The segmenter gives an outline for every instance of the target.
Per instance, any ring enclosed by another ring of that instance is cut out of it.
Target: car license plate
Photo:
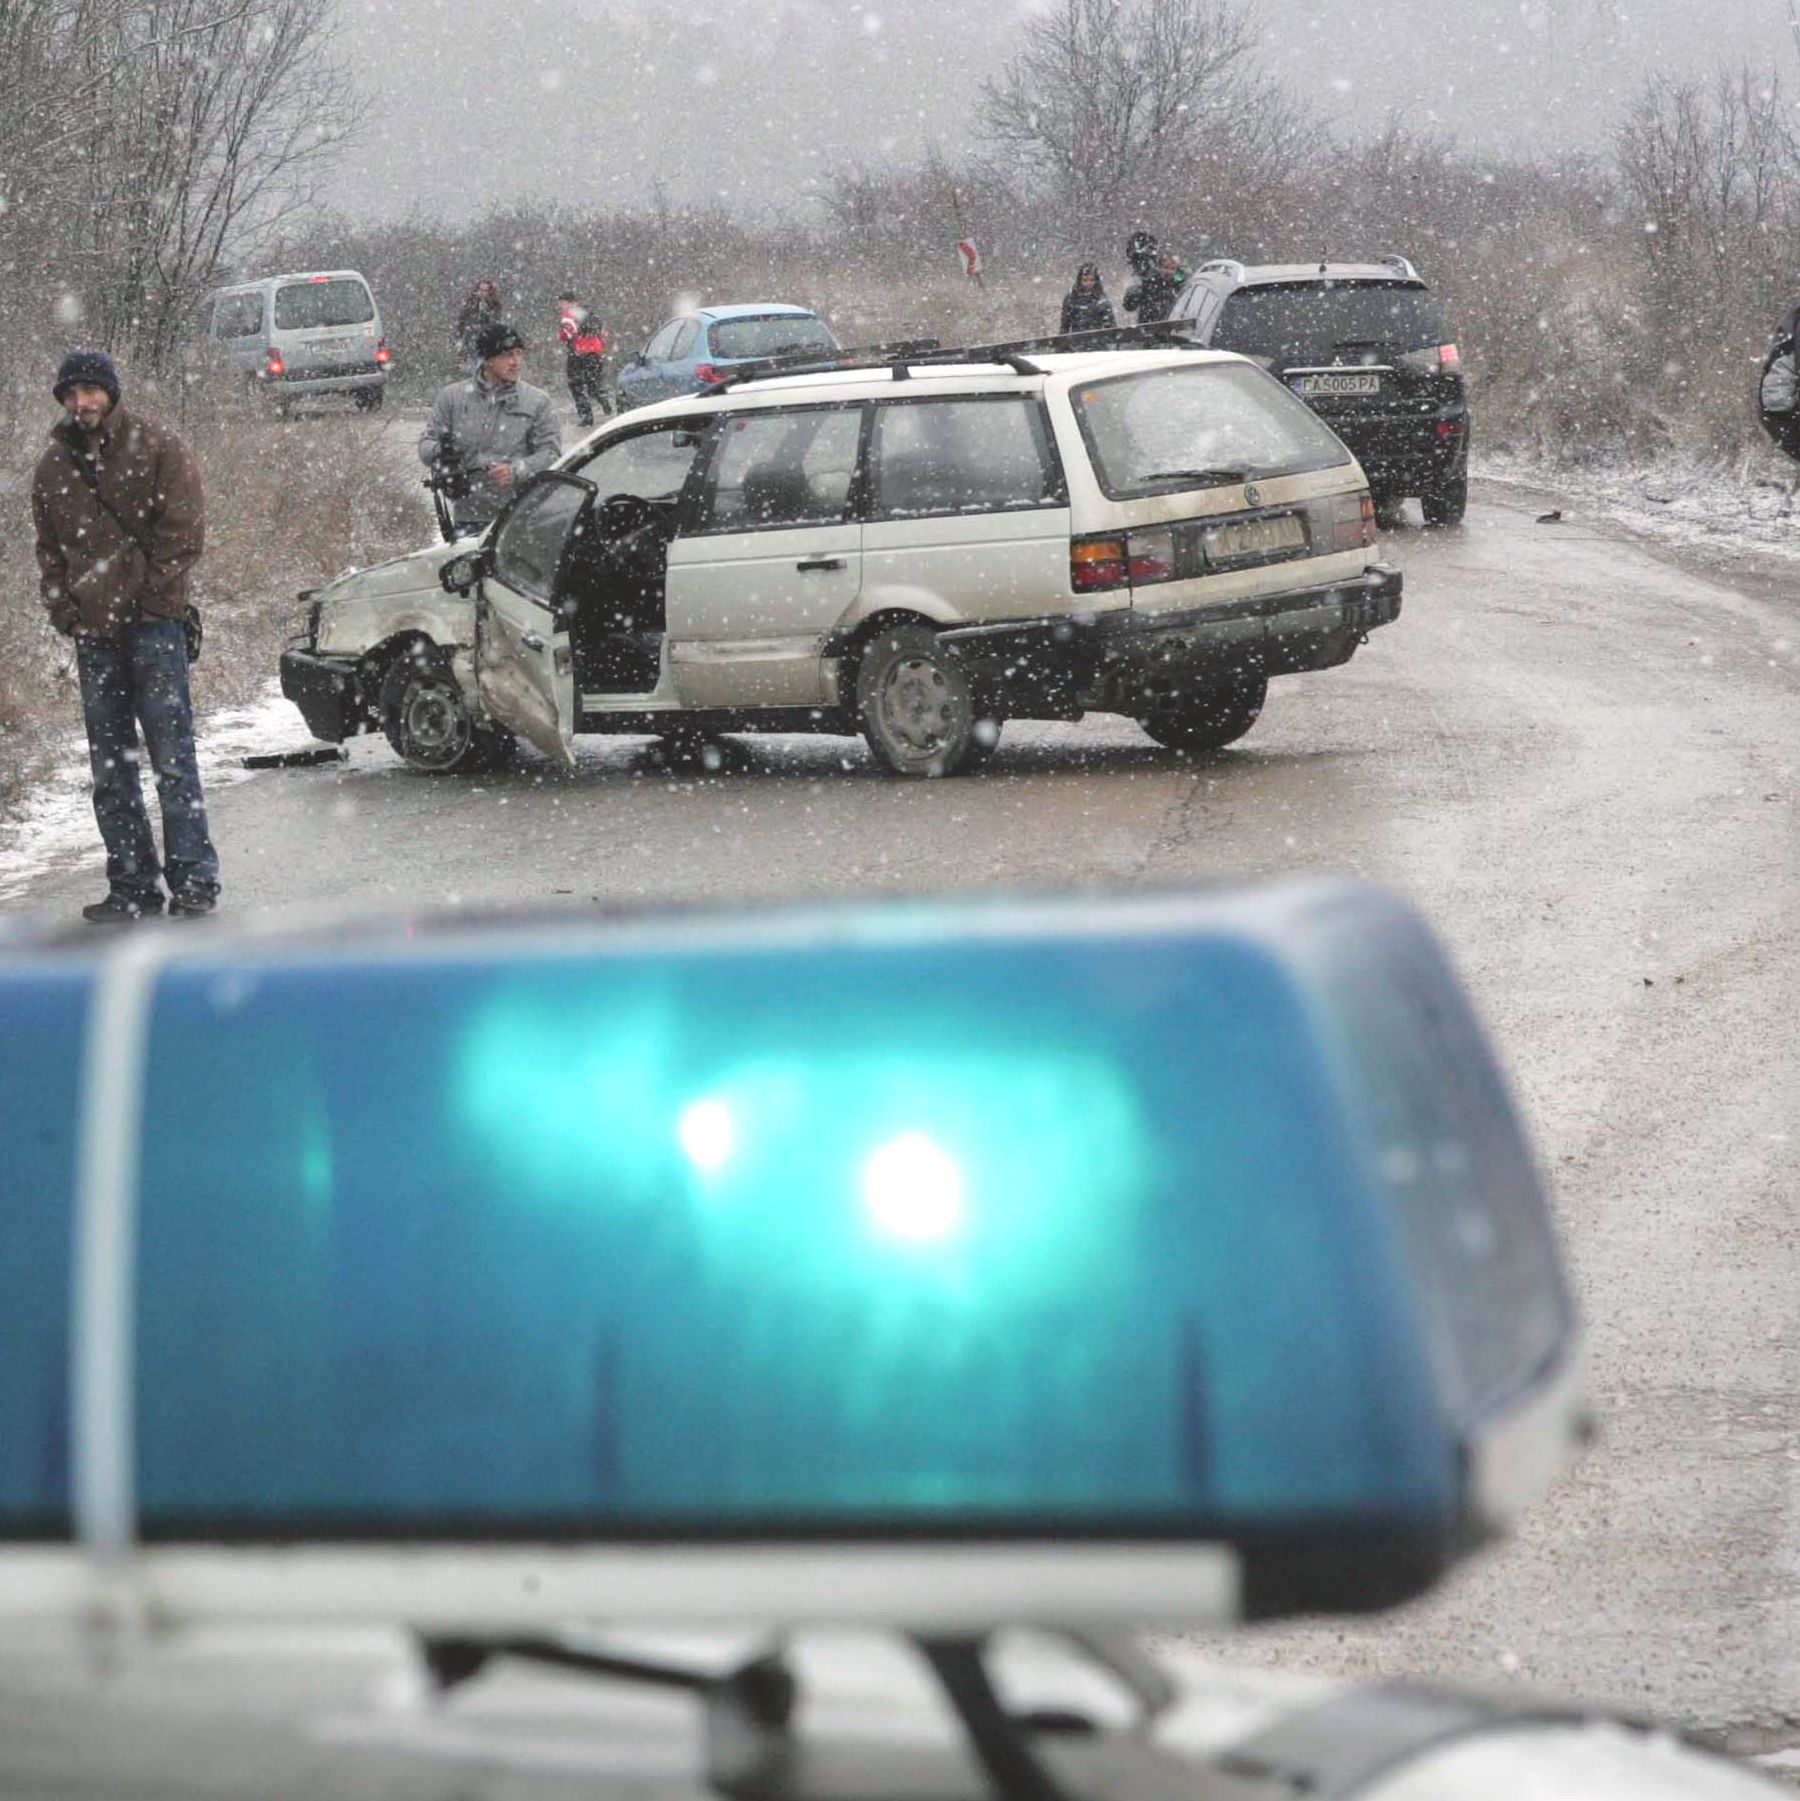
[[[1271,555],[1304,548],[1306,543],[1304,525],[1298,512],[1272,516],[1232,521],[1209,528],[1203,532],[1203,545],[1207,559],[1212,562],[1232,561],[1255,556]]]
[[[1376,372],[1348,372],[1343,374],[1325,373],[1304,375],[1295,379],[1296,391],[1304,397],[1335,396],[1367,396],[1380,394],[1382,377]]]

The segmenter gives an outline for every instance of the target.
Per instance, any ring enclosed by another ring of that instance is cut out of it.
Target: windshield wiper
[[[1140,481],[1151,482],[1181,479],[1213,484],[1248,482],[1251,473],[1248,469],[1219,466],[1203,467],[1157,471],[1140,477]]]

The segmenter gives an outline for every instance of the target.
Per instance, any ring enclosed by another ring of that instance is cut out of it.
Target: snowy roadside
[[[1476,456],[1472,472],[1476,479],[1503,489],[1521,489],[1557,508],[1581,507],[1662,545],[1730,558],[1750,554],[1800,560],[1800,466],[1759,448],[1726,462],[1671,456],[1648,463],[1596,462],[1574,467],[1554,466],[1523,456],[1498,451]]]
[[[62,734],[48,778],[27,795],[0,845],[0,901],[22,898],[35,878],[55,865],[93,868],[97,899],[104,887],[104,857],[91,806],[86,736],[78,726]],[[203,784],[208,793],[250,779],[254,772],[242,766],[245,756],[291,751],[314,744],[291,702],[280,693],[278,681],[270,680],[261,696],[249,706],[214,712],[198,721],[197,745]],[[146,798],[154,819],[155,798],[146,782]]]

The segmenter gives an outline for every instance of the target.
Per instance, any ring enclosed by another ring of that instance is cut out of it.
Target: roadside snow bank
[[[1800,465],[1760,447],[1726,461],[1670,456],[1647,463],[1590,463],[1575,467],[1559,467],[1501,451],[1477,456],[1472,471],[1476,479],[1529,489],[1554,505],[1569,501],[1599,512],[1658,542],[1728,555],[1742,551],[1800,559]]]
[[[97,899],[104,884],[104,856],[92,810],[86,738],[78,727],[63,736],[51,776],[26,797],[0,845],[0,900],[19,899],[33,880],[54,865],[71,863],[95,869]],[[203,786],[209,793],[252,777],[242,765],[244,756],[293,750],[311,742],[291,702],[281,695],[278,682],[271,680],[258,700],[246,707],[219,711],[197,721],[197,748]],[[145,796],[154,820],[155,796],[152,782],[144,781]]]

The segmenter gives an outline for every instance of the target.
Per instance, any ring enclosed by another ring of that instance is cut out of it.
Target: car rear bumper
[[[299,371],[276,377],[262,375],[258,379],[271,393],[283,395],[303,395],[340,392],[351,393],[385,387],[391,370],[385,365],[368,364],[352,366],[341,370]]]
[[[1356,456],[1376,491],[1415,493],[1466,473],[1470,438],[1467,412],[1454,415],[1404,419],[1389,417],[1361,420],[1354,417],[1331,418],[1327,421]]]
[[[1398,618],[1404,582],[1400,571],[1377,564],[1353,581],[1172,611],[1118,610],[1084,620],[1067,618],[952,628],[939,633],[994,688],[1005,709],[1020,715],[1066,715],[1089,709],[1136,714],[1157,698],[1230,673],[1286,674],[1333,667],[1348,661],[1370,632]]]
[[[313,737],[330,742],[341,742],[367,728],[368,720],[355,664],[308,651],[289,650],[282,653],[279,664],[281,692],[296,705]]]

